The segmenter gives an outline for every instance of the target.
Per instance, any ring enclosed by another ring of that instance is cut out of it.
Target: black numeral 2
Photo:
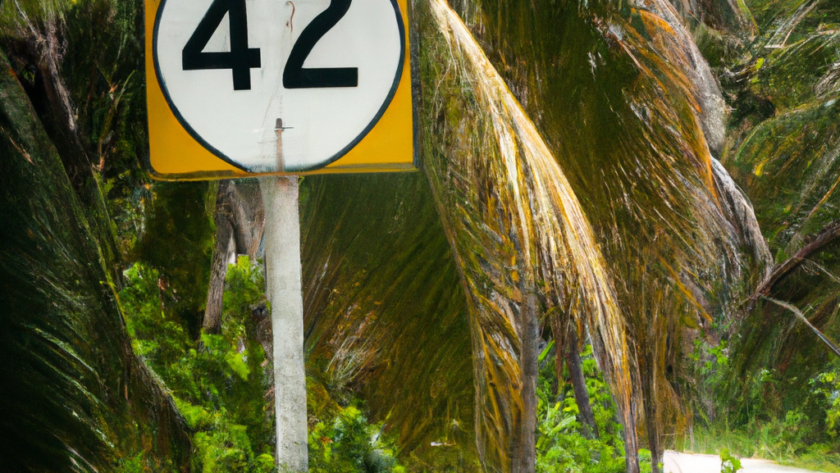
[[[315,45],[347,12],[352,0],[331,0],[329,7],[313,19],[304,29],[293,47],[283,72],[283,86],[288,89],[311,88],[358,87],[358,68],[303,68],[303,64]]]
[[[186,44],[182,51],[182,70],[231,69],[233,78],[233,90],[251,90],[250,68],[261,68],[260,49],[256,48],[248,48],[247,20],[245,0],[214,0],[207,12]],[[230,52],[202,52],[224,17],[225,13],[229,13],[230,45]]]

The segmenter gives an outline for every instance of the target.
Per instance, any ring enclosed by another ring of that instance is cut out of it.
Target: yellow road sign
[[[212,179],[271,174],[305,174],[414,171],[412,99],[407,6],[406,0],[146,0],[146,66],[151,172],[156,178],[167,180]]]

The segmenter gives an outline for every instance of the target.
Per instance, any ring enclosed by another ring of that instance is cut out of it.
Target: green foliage
[[[742,467],[740,459],[730,454],[730,453],[727,449],[723,449],[720,453],[721,464],[721,473],[735,473],[741,469]]]
[[[476,456],[474,438],[462,428],[454,428],[461,438],[450,435],[453,425],[474,426],[474,393],[470,333],[463,287],[424,173],[372,174],[357,174],[309,176],[300,183],[301,238],[306,327],[307,373],[320,379],[337,401],[346,406],[341,387],[350,387],[358,397],[365,399],[369,419],[388,419],[388,425],[398,429],[403,461],[416,457],[421,471],[451,471],[447,465],[460,464],[462,452],[473,459],[463,461],[470,465]],[[429,447],[432,442],[454,443],[458,446]],[[453,462],[437,465],[445,456]]]
[[[150,190],[151,186],[147,184],[135,184],[130,172],[126,171],[110,178],[106,178],[102,186],[102,194],[107,197],[107,202],[115,232],[118,248],[125,259],[131,257],[145,223],[145,206],[151,195]]]
[[[693,341],[693,351],[687,354],[686,372],[687,386],[691,393],[690,401],[693,401],[695,414],[702,419],[708,419],[714,417],[713,406],[702,400],[715,399],[727,373],[723,368],[729,366],[727,341],[723,340],[716,345],[712,345],[706,339],[698,338]]]
[[[407,471],[413,473],[455,472],[462,473],[469,473],[485,471],[469,449],[470,445],[465,445],[451,441],[438,441],[429,444],[429,448],[412,451],[406,457],[401,459]]]
[[[727,341],[723,340],[717,345],[712,346],[698,338],[694,342],[694,349],[692,353],[688,354],[688,358],[698,364],[698,372],[702,375],[710,375],[717,371],[720,367],[726,367],[729,361],[727,349]]]
[[[0,214],[4,223],[0,229],[0,285],[3,289],[0,298],[0,386],[0,432],[0,462],[4,471],[112,471],[117,457],[130,456],[141,448],[148,454],[146,464],[161,472],[185,466],[188,441],[181,423],[159,388],[133,354],[121,316],[104,249],[99,243],[83,204],[72,185],[40,116],[4,55],[0,53],[0,190]]]
[[[835,1],[747,0],[760,29],[747,54],[729,64],[734,75],[721,77],[735,108],[727,137],[731,145],[721,158],[749,198],[777,264],[791,257],[826,226],[839,218],[837,146],[840,142],[837,65],[840,58],[840,3]],[[688,383],[697,395],[693,405],[698,427],[695,431],[696,450],[714,453],[726,448],[739,455],[760,457],[825,471],[839,471],[840,447],[836,440],[837,403],[836,362],[808,329],[783,309],[758,303],[754,310],[729,328],[728,363],[710,363],[711,347],[703,347],[702,359],[691,359],[693,379]],[[836,243],[815,254],[772,287],[772,296],[800,308],[812,323],[830,337],[836,337],[838,301],[836,275],[840,264]]]
[[[395,455],[395,445],[383,432],[382,424],[369,424],[366,418],[357,407],[352,405],[340,409],[336,416],[326,421],[320,421],[310,428],[309,437],[309,461],[310,471],[314,473],[345,473],[349,472],[382,473],[388,472],[401,473],[406,471],[404,467],[398,464]]]
[[[833,157],[840,138],[840,105],[835,99],[810,102],[792,111],[767,120],[752,129],[750,133],[733,153],[729,166],[734,178],[742,184],[754,205],[759,223],[777,262],[781,262],[801,247],[804,238],[817,232],[829,222],[840,217],[838,210],[837,177],[840,166]]]
[[[819,398],[825,413],[824,424],[827,435],[834,441],[840,431],[840,363],[836,359],[830,367],[834,369],[819,374],[809,381],[813,395]]]
[[[125,273],[127,284],[120,294],[126,312],[126,324],[133,341],[133,347],[169,388],[180,411],[193,431],[194,469],[205,472],[268,472],[274,470],[273,447],[273,414],[269,409],[264,397],[270,366],[260,345],[254,336],[247,336],[253,328],[250,306],[264,301],[264,283],[260,268],[245,257],[240,257],[235,265],[230,265],[227,274],[222,329],[219,335],[202,333],[198,342],[191,339],[176,312],[172,310],[177,295],[169,292],[158,270],[141,263],[135,264]],[[133,464],[127,461],[125,468]]]
[[[66,11],[64,20],[59,25],[59,33],[68,45],[62,57],[61,72],[77,117],[78,136],[87,153],[105,201],[117,247],[123,258],[130,258],[138,237],[142,235],[145,208],[151,197],[149,175],[141,164],[148,154],[148,138],[146,129],[145,84],[142,72],[144,67],[144,28],[143,2],[139,0],[72,0],[73,7]]]
[[[403,473],[408,470],[397,461],[397,440],[387,433],[383,423],[369,423],[359,401],[350,391],[336,390],[328,391],[325,385],[317,379],[321,373],[319,366],[311,365],[306,369],[315,375],[307,377],[307,409],[310,421],[308,438],[309,468],[312,473],[348,473],[352,472],[371,473]],[[343,406],[336,399],[340,400]]]
[[[115,473],[145,473],[148,469],[143,452],[137,453],[137,455],[121,459],[113,471]]]
[[[194,455],[193,462],[195,470],[206,472],[266,472],[274,470],[273,445],[273,415],[264,399],[270,367],[261,346],[256,341],[250,307],[265,302],[263,277],[260,268],[244,256],[227,270],[222,329],[219,335],[202,333],[198,342],[192,341],[178,315],[177,306],[159,271],[142,263],[135,264],[125,274],[128,285],[119,293],[127,314],[126,321],[135,349],[171,390],[178,408],[193,431]],[[308,383],[310,418],[315,420],[310,429],[310,470],[316,473],[385,472],[399,473],[406,470],[397,463],[395,442],[384,433],[382,424],[370,424],[349,393],[347,408],[337,404],[322,385],[310,379]],[[131,459],[124,462],[124,471],[131,472],[143,459]]]
[[[754,55],[764,60],[755,70],[756,74],[752,76],[749,85],[757,94],[768,97],[782,110],[788,110],[810,101],[818,96],[837,92],[836,83],[831,85],[830,76],[836,69],[835,63],[838,57],[840,38],[836,29],[840,19],[840,4],[832,1],[807,2],[799,0],[749,0],[750,7],[755,14],[760,27],[760,34],[755,40],[753,48]]]
[[[756,421],[747,425],[740,425],[735,428],[729,428],[722,422],[715,423],[712,427],[698,427],[694,434],[695,441],[693,450],[702,453],[719,454],[723,455],[724,451],[743,457],[768,459],[783,464],[833,473],[840,472],[840,456],[834,450],[837,444],[815,443],[807,443],[803,440],[812,429],[801,412],[794,412],[783,420],[775,419],[765,422]]]
[[[557,381],[552,359],[546,359],[541,369],[538,387],[537,430],[537,471],[548,473],[560,471],[580,473],[619,473],[625,471],[624,444],[621,434],[622,428],[618,422],[616,407],[608,387],[605,383],[593,358],[591,345],[587,345],[583,354],[583,368],[590,400],[599,434],[597,439],[588,438],[578,418],[579,410],[574,398],[572,386],[566,382],[562,391],[555,396],[552,387]],[[650,452],[640,451],[640,459],[643,471],[650,471]]]
[[[743,381],[738,396],[733,397],[725,387],[730,375],[728,362],[718,362],[714,355],[718,350],[703,343],[696,343],[693,357],[695,382],[701,398],[707,400],[709,407],[696,406],[695,413],[702,415],[694,434],[694,443],[684,447],[695,451],[714,454],[720,452],[721,458],[728,455],[769,459],[780,463],[829,472],[840,472],[840,452],[835,441],[837,413],[837,398],[840,391],[836,368],[817,374],[806,383],[794,377],[784,377],[778,371],[762,368],[750,373]],[[789,406],[784,399],[796,393]]]
[[[166,289],[167,310],[183,324],[193,338],[198,338],[207,294],[215,232],[213,218],[214,205],[217,184],[212,183],[157,182],[153,185],[145,207],[145,229],[134,250],[135,259],[157,270],[162,278],[161,283]]]
[[[247,431],[247,426],[231,423],[226,411],[222,409],[213,416],[219,420],[214,423],[212,428],[195,434],[194,441],[198,457],[193,461],[202,465],[201,471],[205,473],[224,472],[252,472],[267,473],[274,470],[274,459],[270,453],[262,453],[256,457],[251,447],[252,443]]]
[[[112,277],[119,287],[123,262],[131,260],[131,252],[143,228],[143,215],[150,177],[140,164],[148,154],[148,138],[146,132],[145,82],[141,72],[144,67],[144,20],[142,0],[22,0],[0,4],[0,44],[9,54],[15,74],[24,86],[52,142],[55,146],[75,191],[81,200],[92,231],[99,243]]]

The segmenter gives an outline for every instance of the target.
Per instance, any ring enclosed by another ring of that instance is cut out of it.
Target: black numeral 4
[[[207,12],[186,44],[182,51],[182,70],[231,69],[233,78],[233,90],[251,90],[250,68],[261,68],[260,48],[248,48],[247,18],[245,0],[214,0]],[[226,12],[229,17],[230,41],[230,52],[203,52],[213,34],[221,23]]]

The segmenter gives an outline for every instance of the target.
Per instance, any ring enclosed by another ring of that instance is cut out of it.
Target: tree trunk
[[[256,329],[255,338],[262,347],[268,360],[273,355],[273,339],[270,314],[266,303],[261,303],[251,307],[251,313],[255,323]],[[273,384],[273,376],[270,380],[270,384]]]
[[[231,206],[232,212],[233,232],[236,248],[236,253],[248,255],[253,262],[256,258],[264,230],[264,222],[265,216],[263,203],[258,181],[254,179],[240,179],[231,182],[232,190],[232,199]]]
[[[641,372],[642,377],[641,384],[643,391],[645,421],[651,455],[652,473],[658,473],[659,469],[658,465],[661,460],[661,455],[660,434],[657,412],[655,387],[652,377],[655,372],[654,367],[649,366],[647,367],[642,367]],[[652,354],[643,355],[648,363],[651,363]]]
[[[258,185],[255,180],[222,180],[219,185],[214,218],[216,227],[215,245],[211,270],[211,276],[202,327],[207,333],[218,333],[221,329],[223,306],[223,297],[227,266],[233,254],[246,254],[254,261],[264,232],[264,209]]]
[[[232,253],[235,249],[232,243],[233,235],[232,202],[231,181],[224,180],[219,182],[214,219],[216,227],[215,244],[211,269],[211,275],[202,327],[203,331],[210,333],[219,333],[222,321],[223,297],[227,267]]]
[[[563,350],[563,341],[555,336],[555,345],[554,349],[555,351],[554,357],[555,363],[556,383],[554,387],[554,395],[559,396],[562,392],[564,384],[563,370],[564,358],[562,350]],[[559,333],[558,331],[553,333]]]
[[[298,177],[266,177],[260,179],[266,218],[265,240],[266,286],[268,299],[271,304],[271,313],[273,340],[273,361],[275,392],[276,436],[277,461],[280,471],[303,472],[308,471],[306,389],[303,343],[303,307],[301,283],[300,227],[298,203]]]
[[[565,381],[563,374],[564,353],[565,339],[562,335],[565,331],[561,323],[560,317],[555,315],[549,321],[551,327],[553,339],[555,344],[554,349],[555,373],[556,377],[556,383],[553,387],[553,392],[555,396],[559,396],[562,393]]]
[[[538,345],[539,341],[538,310],[538,301],[535,293],[529,293],[525,297],[521,312],[521,352],[520,361],[522,372],[522,385],[521,392],[523,409],[520,436],[518,458],[514,457],[515,466],[514,471],[521,473],[531,473],[535,472],[536,448],[536,388],[538,380]]]
[[[565,346],[563,353],[570,372],[570,377],[574,392],[575,400],[578,407],[581,421],[586,430],[587,436],[591,438],[597,438],[599,435],[593,412],[587,390],[585,377],[582,368],[582,362],[579,352],[579,345],[577,336],[577,332],[573,324],[569,326]]]
[[[630,405],[629,412],[619,413],[623,420],[625,448],[626,473],[640,473],[640,467],[638,453],[638,438],[636,432],[636,423],[635,414],[636,410],[635,397],[630,400]]]

